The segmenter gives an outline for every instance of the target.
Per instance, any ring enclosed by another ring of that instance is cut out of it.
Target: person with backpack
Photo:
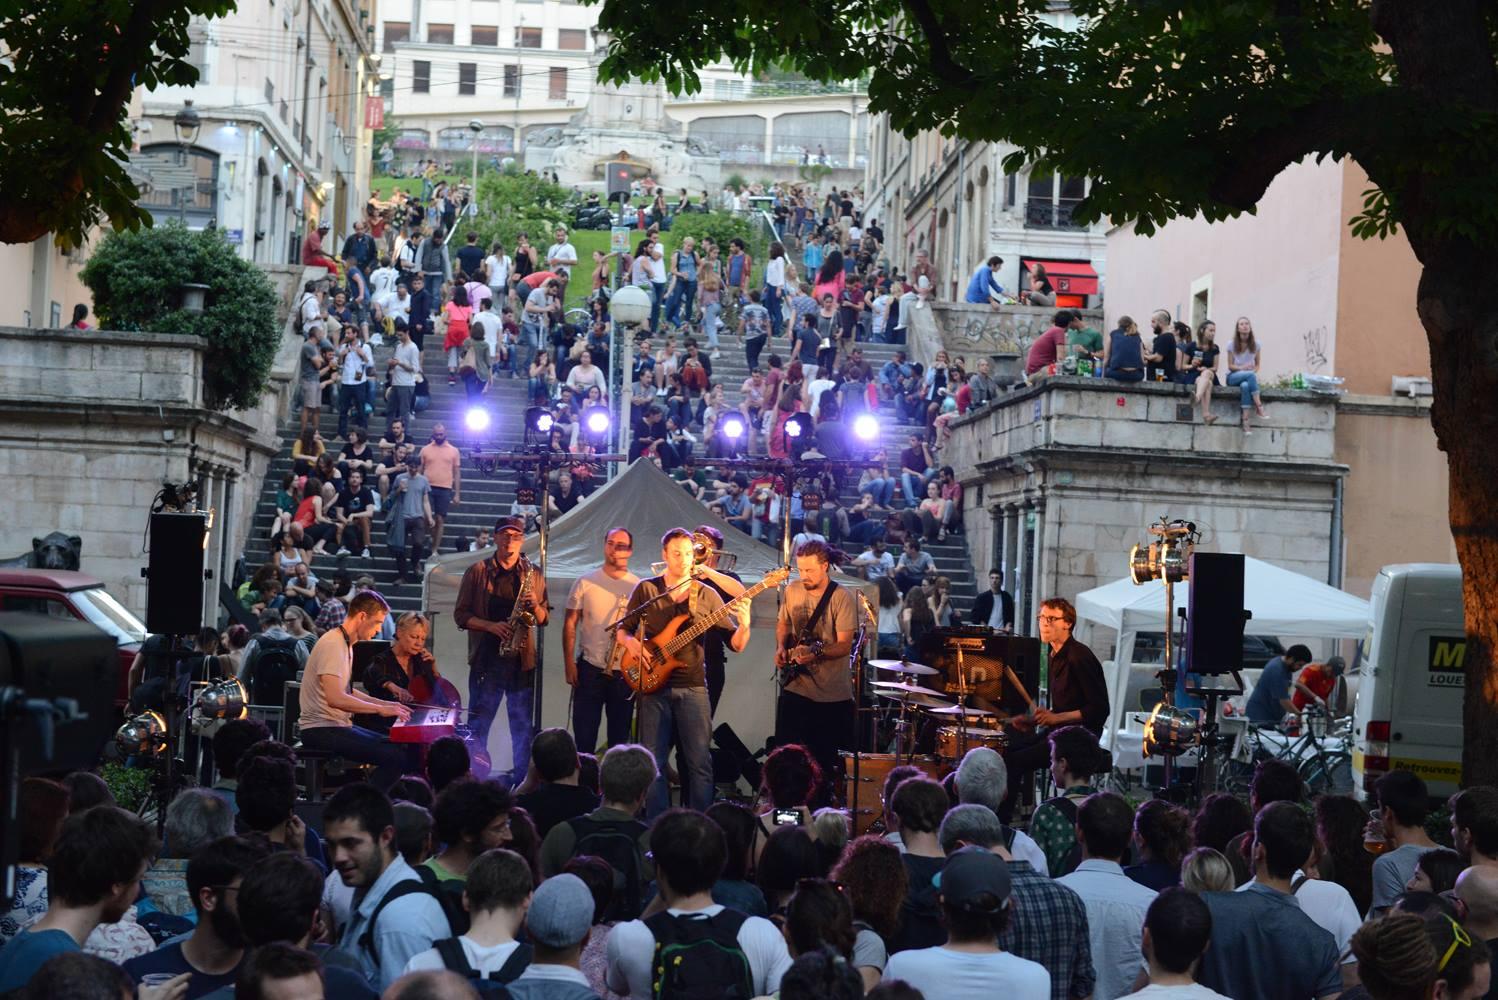
[[[897,932],[887,943],[890,954],[904,950],[937,947],[945,940],[938,895],[933,879],[942,869],[945,859],[938,837],[940,826],[949,806],[949,799],[942,785],[922,775],[905,779],[895,789],[890,804],[890,814],[901,836],[908,888]]]
[[[307,659],[307,648],[284,628],[281,611],[269,608],[259,614],[258,623],[260,630],[249,642],[245,649],[239,679],[249,692],[251,704],[259,705],[281,705],[285,681],[296,680]]]
[[[433,948],[413,956],[404,967],[405,973],[448,969],[474,981],[474,985],[481,990],[488,984],[506,984],[516,979],[532,960],[532,947],[515,939],[532,901],[533,876],[525,860],[510,850],[494,849],[483,852],[472,864],[462,890],[462,902],[469,919],[468,929],[459,936],[438,940]]]
[[[546,836],[539,851],[542,875],[548,878],[560,873],[569,859],[583,854],[604,859],[614,869],[614,887],[607,920],[634,920],[643,909],[645,887],[655,873],[648,854],[651,849],[650,829],[637,818],[657,773],[656,760],[645,747],[633,744],[622,744],[608,749],[599,767],[602,806],[586,815],[557,823]]]
[[[1082,850],[1077,834],[1077,812],[1081,802],[1097,790],[1090,783],[1093,775],[1111,771],[1111,754],[1099,746],[1097,738],[1083,726],[1065,726],[1048,734],[1052,757],[1051,774],[1062,794],[1043,803],[1033,813],[1030,825],[1031,835],[1044,853],[1050,877],[1058,878],[1075,870],[1082,859]]]
[[[643,920],[632,920],[615,926],[608,938],[606,983],[610,990],[640,1000],[745,1000],[774,993],[791,962],[786,942],[775,923],[715,904],[710,891],[726,865],[728,845],[721,829],[704,815],[693,810],[674,809],[661,814],[651,831],[650,845],[656,866],[656,880],[665,909]]]
[[[519,978],[508,984],[507,991],[511,1000],[600,1000],[580,967],[582,953],[591,933],[594,914],[594,898],[586,883],[575,874],[563,873],[544,882],[535,891],[526,919],[526,930],[534,945],[534,957]]]
[[[324,828],[333,864],[344,886],[354,889],[354,904],[336,949],[344,960],[360,971],[371,986],[382,991],[398,978],[411,958],[434,947],[437,941],[451,937],[453,932],[440,902],[396,849],[393,806],[384,793],[369,783],[357,782],[342,787],[327,803],[324,812]]]
[[[419,867],[431,873],[435,879],[427,879],[429,885],[440,886],[443,895],[451,894],[456,905],[470,869],[480,855],[490,850],[506,846],[511,842],[510,815],[515,802],[509,790],[499,781],[481,781],[465,778],[450,784],[438,795],[433,808],[433,819],[437,842],[445,845],[442,851],[427,860]],[[461,914],[461,904],[448,907]],[[417,874],[426,879],[426,873],[419,870]]]

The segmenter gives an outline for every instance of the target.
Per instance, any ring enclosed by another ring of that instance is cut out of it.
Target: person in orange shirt
[[[1295,679],[1292,701],[1297,711],[1303,711],[1312,704],[1328,709],[1328,715],[1336,714],[1330,710],[1329,699],[1335,687],[1337,679],[1342,676],[1345,669],[1345,662],[1341,656],[1332,656],[1322,663],[1312,663],[1306,666]]]
[[[433,517],[433,556],[440,552],[446,515],[450,507],[461,501],[461,451],[448,441],[444,424],[438,422],[433,428],[431,441],[420,450],[422,473],[430,482],[430,495]]]

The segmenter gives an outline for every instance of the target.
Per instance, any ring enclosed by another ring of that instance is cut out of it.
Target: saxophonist
[[[495,555],[469,567],[462,578],[454,614],[455,625],[469,632],[469,721],[477,745],[487,749],[489,732],[501,702],[506,702],[512,749],[512,769],[500,778],[513,786],[523,780],[528,766],[533,729],[532,708],[537,663],[535,629],[547,624],[549,612],[545,580],[538,569],[520,556],[525,530],[522,516],[501,516],[494,525]]]

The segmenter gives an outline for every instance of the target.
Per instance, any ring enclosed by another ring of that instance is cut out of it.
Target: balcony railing
[[[1080,199],[1062,199],[1056,202],[1031,200],[1026,202],[1025,215],[1025,227],[1030,228],[1063,229],[1074,230],[1086,228],[1080,223],[1073,220],[1074,208],[1080,203]]]

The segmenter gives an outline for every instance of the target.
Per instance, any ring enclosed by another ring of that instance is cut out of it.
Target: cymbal
[[[969,739],[979,739],[1004,737],[1008,734],[1003,730],[980,728],[971,726],[967,726],[964,731]]]
[[[980,709],[956,705],[948,705],[940,707],[932,708],[928,710],[934,714],[971,717],[995,716],[995,712],[991,710]]]
[[[945,703],[938,698],[928,695],[878,691],[875,696],[897,703],[905,704],[921,710]]]
[[[868,665],[878,670],[911,675],[936,675],[940,672],[935,668],[921,664],[902,660],[886,659],[872,659],[868,661]]]
[[[903,682],[881,681],[874,681],[870,684],[882,692],[897,691],[915,694],[922,694],[931,696],[944,701],[950,700],[939,691],[929,688]]]

